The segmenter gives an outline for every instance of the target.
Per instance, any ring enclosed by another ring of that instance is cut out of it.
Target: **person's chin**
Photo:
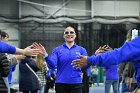
[[[71,40],[67,40],[67,42],[68,42],[70,43],[75,41]]]

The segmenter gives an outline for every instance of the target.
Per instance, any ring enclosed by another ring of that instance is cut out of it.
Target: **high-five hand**
[[[73,67],[78,68],[80,68],[87,65],[87,56],[80,55],[80,59],[74,60],[72,62]]]
[[[44,55],[48,54],[47,53],[43,45],[39,44],[41,43],[37,44],[36,42],[32,44],[33,48],[35,49],[39,49],[40,50],[40,54]]]

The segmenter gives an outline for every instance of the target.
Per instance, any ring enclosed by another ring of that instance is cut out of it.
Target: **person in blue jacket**
[[[7,56],[7,57],[9,61],[6,61],[8,65],[2,65],[3,67],[0,68],[0,69],[2,68],[3,70],[3,68],[7,70],[5,71],[1,71],[0,74],[4,74],[0,76],[0,78],[2,78],[3,75],[3,80],[1,79],[2,84],[1,82],[1,84],[6,85],[5,87],[0,87],[0,91],[4,93],[4,92],[9,93],[10,93],[10,87],[9,83],[10,83],[11,83],[11,79],[12,71],[11,72],[12,66],[10,65],[15,65],[17,64],[17,60],[21,58],[22,55],[17,55],[14,57],[10,57],[9,59],[8,55],[9,54],[20,54],[27,55],[31,55],[35,53],[37,53],[37,51],[34,51],[37,49],[30,49],[30,47],[28,47],[25,49],[16,48],[15,46],[10,45],[6,43],[9,39],[9,37],[8,33],[4,32],[5,31],[0,31],[0,54],[3,54],[6,56]],[[4,54],[5,53],[9,53],[8,54]],[[1,65],[1,62],[3,64],[1,61],[0,64]],[[4,64],[6,64],[5,62]],[[9,73],[9,77],[8,75]],[[9,82],[7,81],[9,80]],[[6,73],[3,73],[4,72]]]
[[[140,36],[137,37],[131,41],[129,42],[124,43],[124,45],[122,47],[109,51],[105,53],[103,53],[99,55],[94,55],[87,57],[89,56],[79,56],[81,57],[80,60],[77,60],[73,61],[73,65],[76,67],[82,67],[88,65],[92,65],[107,66],[116,65],[121,63],[122,62],[126,62],[130,61],[133,62],[135,70],[136,70],[136,78],[138,86],[140,86],[140,62],[139,64],[140,58]]]
[[[36,49],[30,49],[30,46],[24,49],[21,49],[6,43],[0,40],[0,53],[5,53],[14,54],[18,54],[29,55],[29,56],[35,53],[38,53],[38,50]]]
[[[118,69],[118,65],[112,65],[110,66],[103,66],[106,78],[105,85],[105,93],[110,93],[111,86],[111,84],[114,92],[115,93],[119,93],[119,87],[118,89],[119,85],[119,78]],[[110,45],[105,45],[102,47],[98,47],[100,48],[96,50],[95,54],[98,55],[102,53],[102,52],[106,52],[104,50],[102,50],[107,48],[109,52],[111,50],[113,49],[108,46]],[[113,61],[112,59],[111,63]]]
[[[52,69],[57,69],[56,75],[55,86],[56,93],[82,93],[82,86],[81,69],[77,69],[72,66],[71,64],[73,60],[79,59],[79,55],[87,55],[86,49],[80,46],[79,46],[75,43],[76,33],[74,28],[70,26],[67,26],[64,31],[63,38],[65,39],[65,43],[53,49],[52,54],[51,56],[48,55],[44,47],[40,44],[34,44],[34,48],[35,47],[41,50],[42,50],[42,54],[45,55],[45,59],[49,68]]]
[[[133,40],[129,42],[125,42],[123,46],[119,48],[117,48],[113,50],[109,51],[105,53],[100,54],[100,55],[84,56],[80,55],[80,60],[74,60],[72,65],[76,67],[82,67],[88,65],[86,64],[91,65],[95,65],[104,66],[113,65],[120,64],[122,62],[132,61],[133,62],[139,63],[140,62],[136,62],[140,60],[140,36],[139,36]],[[114,60],[113,62],[109,62],[112,60]]]
[[[21,49],[6,43],[1,40],[2,38],[1,34],[2,34],[3,31],[0,30],[0,53],[4,53],[15,54],[21,54],[29,56],[33,54],[39,53],[39,50],[37,49],[31,49],[32,45],[27,47],[28,48],[22,49]]]
[[[112,93],[119,93],[119,87],[118,89],[119,84],[118,86],[119,82],[119,78],[118,71],[118,66],[116,65],[110,65],[112,66],[104,67],[104,69],[106,78],[105,85],[105,93],[110,93],[111,86],[111,84],[114,92]]]

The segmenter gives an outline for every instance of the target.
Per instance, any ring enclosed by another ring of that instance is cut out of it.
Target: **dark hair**
[[[1,31],[1,38],[2,38],[8,37],[9,39],[9,37],[8,33],[7,33],[3,31]]]

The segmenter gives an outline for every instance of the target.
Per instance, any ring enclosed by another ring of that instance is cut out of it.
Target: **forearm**
[[[119,64],[118,54],[117,53],[116,54],[117,50],[112,50],[114,51],[109,51],[105,53],[95,56],[95,55],[92,56],[87,58],[88,64],[93,65],[103,66],[103,67],[111,65],[115,65]]]
[[[15,47],[4,42],[0,41],[0,53],[6,53],[15,54],[16,50],[16,48]]]
[[[140,51],[140,37],[137,38],[129,42],[127,42],[120,48],[110,51],[107,52],[96,56],[94,55],[90,57],[88,57],[88,63],[91,65],[108,66],[106,65],[116,65],[122,62],[125,62],[132,61],[132,62],[140,60],[140,55],[139,57]]]
[[[121,55],[122,55],[122,59],[121,60],[125,62],[128,61],[126,62],[131,61],[132,62],[140,60],[140,55],[139,57],[140,51],[140,36],[135,39],[129,42],[126,42],[122,47],[120,51]]]
[[[21,54],[25,55],[26,54],[26,50],[18,48],[16,48],[16,54]]]

